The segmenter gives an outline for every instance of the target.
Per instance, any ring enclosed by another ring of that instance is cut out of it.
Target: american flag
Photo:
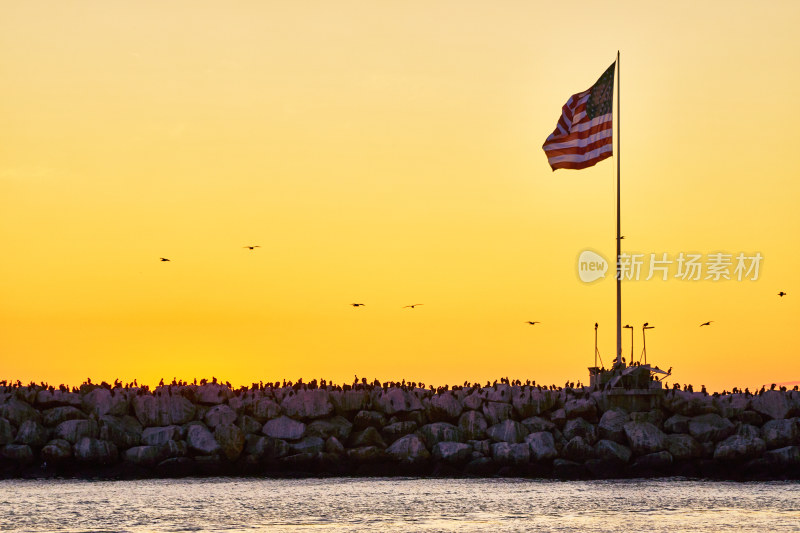
[[[611,156],[613,152],[612,139],[613,130],[612,111],[615,63],[608,68],[591,88],[571,96],[562,109],[562,114],[553,133],[548,137],[543,146],[550,165],[554,171],[559,168],[576,169],[587,168]]]

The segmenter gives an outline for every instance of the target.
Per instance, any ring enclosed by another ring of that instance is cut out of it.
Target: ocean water
[[[763,482],[741,483],[673,479],[605,481],[553,481],[518,479],[341,478],[289,480],[279,479],[198,478],[173,480],[104,481],[58,480],[0,480],[0,531],[93,531],[168,532],[197,531],[258,532],[262,531],[409,532],[546,531],[601,532],[645,531],[649,532],[800,531],[800,482]]]

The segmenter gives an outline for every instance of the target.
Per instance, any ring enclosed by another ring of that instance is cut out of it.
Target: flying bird
[[[534,325],[542,322],[538,321],[526,321],[526,323],[530,325]]]
[[[425,305],[423,304],[414,304],[412,305],[407,305],[402,307],[405,308],[416,308],[414,307],[421,305]]]
[[[165,262],[170,261],[170,259],[162,257],[161,256],[160,261]]]
[[[714,321],[709,321],[702,323],[700,326],[700,327],[705,326],[710,326],[710,324]]]
[[[354,307],[364,306],[366,304],[360,303],[351,303],[350,305]]]
[[[783,291],[780,291],[778,294],[778,296],[782,297],[786,295],[787,295],[787,293]]]
[[[255,250],[253,249],[260,247],[259,245],[254,245],[250,246],[244,246],[243,248],[251,250]]]

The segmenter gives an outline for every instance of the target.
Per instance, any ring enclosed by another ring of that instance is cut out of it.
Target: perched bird
[[[534,325],[542,322],[536,321],[526,321],[526,323],[530,325]]]
[[[162,257],[161,256],[160,261],[165,262],[170,261],[170,259]]]
[[[647,327],[649,324],[649,322],[645,322],[643,325],[643,327]]]
[[[623,328],[629,329],[633,329],[633,327],[629,325],[625,324],[627,325],[623,326]]]
[[[353,304],[349,304],[354,307],[364,306],[366,304],[360,303],[351,303]]]
[[[778,296],[782,297],[786,295],[787,295],[787,293],[783,291],[780,291],[778,294]]]
[[[253,245],[251,246],[244,246],[243,248],[249,249],[250,250],[254,250],[256,248],[261,247],[258,245]]]
[[[702,323],[700,326],[700,327],[705,326],[710,326],[710,324],[714,321],[709,321]]]
[[[405,308],[416,308],[414,307],[421,305],[425,305],[423,304],[414,304],[412,305],[407,305],[402,307]]]

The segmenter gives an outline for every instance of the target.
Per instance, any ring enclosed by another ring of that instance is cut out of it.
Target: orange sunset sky
[[[641,352],[641,324],[649,321],[648,360],[674,372],[670,380],[716,390],[800,380],[800,283],[800,174],[797,169],[800,3],[793,1],[570,2],[504,1],[61,1],[13,0],[0,3],[0,245],[0,378],[79,384],[86,378],[145,382],[215,376],[236,384],[301,378],[411,380],[440,385],[509,377],[561,384],[586,379],[594,359],[594,323],[599,321],[600,351],[607,364],[615,353],[615,286],[611,275],[590,285],[578,280],[577,257],[585,248],[614,257],[614,157],[584,171],[550,170],[541,147],[570,95],[590,87],[621,51],[623,252],[762,254],[758,280],[700,281],[644,279],[623,283],[623,322],[635,325],[635,358]],[[630,355],[630,331],[624,330],[623,352]]]

